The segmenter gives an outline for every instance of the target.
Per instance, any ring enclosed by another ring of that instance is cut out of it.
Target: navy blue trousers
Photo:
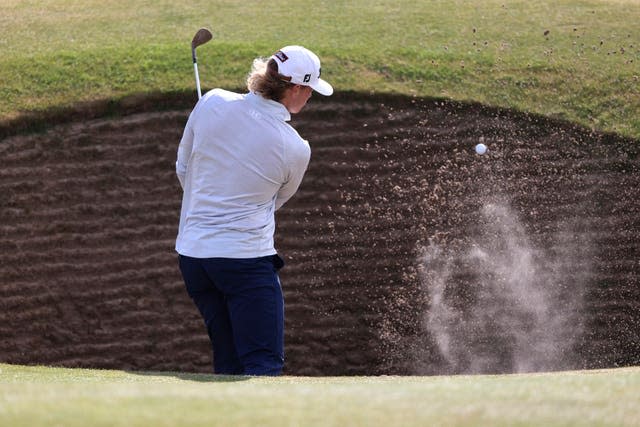
[[[179,255],[179,263],[187,291],[202,315],[212,344],[214,373],[228,375],[280,375],[284,364],[284,304],[278,271],[284,264],[279,255],[247,259],[211,258],[195,258]]]

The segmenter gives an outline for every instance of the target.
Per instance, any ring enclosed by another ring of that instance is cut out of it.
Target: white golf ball
[[[476,153],[480,154],[480,155],[484,154],[487,150],[487,146],[485,145],[486,144],[480,143],[476,145],[475,148]]]

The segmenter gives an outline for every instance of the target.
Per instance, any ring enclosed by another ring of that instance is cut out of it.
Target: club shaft
[[[199,74],[198,70],[196,52],[195,48],[192,48],[192,55],[196,85],[198,97],[199,100],[202,96],[201,92],[201,88]]]
[[[198,95],[198,99],[200,99],[202,96],[201,91],[200,80],[198,70],[197,62],[194,62],[194,71],[196,83],[196,86]]]

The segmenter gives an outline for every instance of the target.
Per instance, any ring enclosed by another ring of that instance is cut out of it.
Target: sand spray
[[[434,342],[444,362],[441,373],[490,373],[546,371],[572,368],[574,361],[572,348],[583,333],[583,301],[590,274],[590,252],[588,238],[575,231],[575,227],[564,225],[554,234],[555,241],[543,247],[535,245],[518,217],[506,202],[485,203],[480,211],[475,235],[462,247],[449,248],[432,243],[420,249],[419,264],[420,282],[428,302],[422,326]]]

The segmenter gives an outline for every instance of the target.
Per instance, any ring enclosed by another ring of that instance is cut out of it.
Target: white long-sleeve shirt
[[[219,89],[215,89],[205,94],[198,102],[189,117],[178,149],[176,172],[183,190],[183,196],[176,250],[180,254],[197,258],[223,257],[228,258],[252,258],[276,254],[274,245],[275,213],[298,189],[310,160],[310,146],[288,123],[291,115],[283,105],[252,93],[239,94]]]

